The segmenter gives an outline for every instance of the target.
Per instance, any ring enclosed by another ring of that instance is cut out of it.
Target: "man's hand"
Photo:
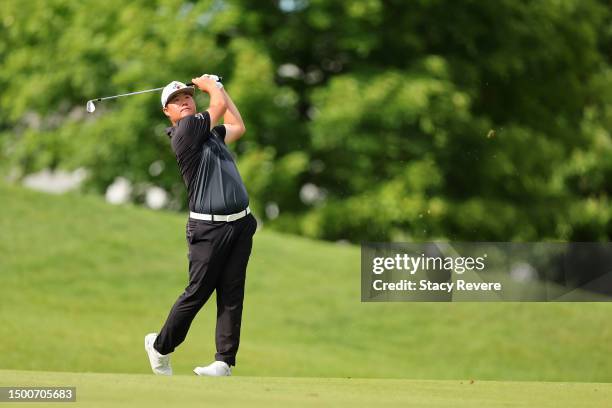
[[[214,80],[217,87],[218,88],[223,88],[223,84],[221,83],[221,79],[219,76],[212,74],[205,74],[202,76],[208,77]]]
[[[210,96],[210,102],[207,110],[210,116],[210,128],[212,129],[219,121],[226,111],[227,107],[223,91],[215,85],[217,82],[208,75],[203,75],[203,76],[192,79],[193,84],[197,86],[201,90],[209,94]]]
[[[206,74],[199,77],[194,78],[193,77],[191,82],[204,92],[210,94],[211,89],[217,89],[216,80],[212,77],[207,74]]]

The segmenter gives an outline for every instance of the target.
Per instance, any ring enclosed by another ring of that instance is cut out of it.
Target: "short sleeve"
[[[213,134],[217,136],[221,141],[225,143],[226,129],[225,125],[221,124],[216,126],[212,129]]]

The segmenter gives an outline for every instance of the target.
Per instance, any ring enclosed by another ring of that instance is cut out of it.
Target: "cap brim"
[[[176,95],[180,93],[187,93],[191,95],[192,97],[194,94],[194,88],[191,86],[187,86],[187,87],[179,89],[173,92],[167,97],[165,105]]]

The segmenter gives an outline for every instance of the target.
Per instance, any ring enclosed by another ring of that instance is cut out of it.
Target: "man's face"
[[[183,117],[191,115],[196,113],[196,107],[195,102],[192,96],[185,92],[180,92],[172,97],[168,102],[165,108],[163,108],[164,113],[171,121],[174,124]]]

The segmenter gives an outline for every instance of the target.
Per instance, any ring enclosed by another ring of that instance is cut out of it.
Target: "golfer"
[[[217,303],[216,339],[216,350],[215,361],[205,367],[195,367],[194,371],[197,375],[216,376],[231,376],[231,366],[235,366],[240,337],[246,270],[252,247],[252,239],[258,223],[250,211],[248,194],[232,156],[226,145],[240,138],[246,131],[240,114],[222,85],[213,74],[191,79],[194,86],[210,95],[210,104],[206,111],[198,113],[193,96],[194,88],[174,80],[163,89],[161,100],[164,113],[172,123],[167,132],[188,192],[190,214],[186,227],[186,237],[188,245],[189,273],[188,285],[172,307],[166,321],[159,334],[152,333],[145,336],[145,346],[153,372],[162,375],[172,375],[170,355],[185,339],[193,319],[215,290]],[[224,124],[216,125],[222,117]]]

